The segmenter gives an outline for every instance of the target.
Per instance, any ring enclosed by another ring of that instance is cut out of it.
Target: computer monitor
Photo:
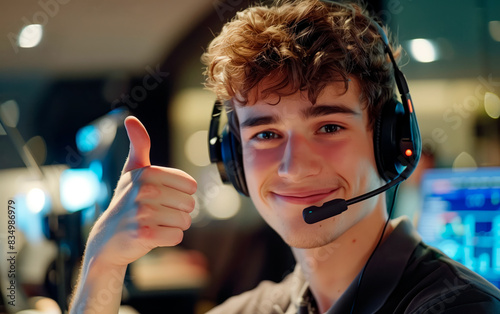
[[[421,191],[423,198],[422,208],[417,228],[425,243],[437,247],[452,258],[484,277],[500,289],[500,168],[454,169],[434,169],[427,171],[422,178]]]

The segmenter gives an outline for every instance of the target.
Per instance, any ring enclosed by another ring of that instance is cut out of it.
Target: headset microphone
[[[325,219],[333,217],[338,215],[347,210],[348,206],[362,201],[384,192],[389,189],[405,180],[405,178],[401,176],[379,188],[369,192],[348,200],[342,199],[336,199],[326,202],[320,206],[312,206],[308,207],[303,210],[303,218],[305,222],[309,224],[313,224]]]

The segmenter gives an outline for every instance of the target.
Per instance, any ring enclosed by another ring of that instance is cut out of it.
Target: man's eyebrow
[[[266,125],[275,123],[279,120],[277,116],[272,115],[270,116],[261,116],[251,117],[245,120],[240,123],[240,127],[243,128],[253,127],[262,125]]]
[[[305,109],[301,109],[301,114],[304,119],[315,117],[318,117],[331,114],[335,114],[339,113],[351,115],[360,115],[360,113],[343,104],[333,104],[331,105],[314,105]],[[246,128],[276,123],[281,119],[277,116],[273,115],[262,116],[250,117],[240,123],[240,128]]]
[[[360,113],[347,106],[343,104],[333,104],[331,105],[314,105],[305,109],[301,111],[302,116],[305,118],[317,117],[331,114],[335,114],[339,113],[353,115],[359,115]]]

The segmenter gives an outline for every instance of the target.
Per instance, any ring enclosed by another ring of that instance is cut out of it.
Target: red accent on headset
[[[413,113],[413,109],[411,100],[409,99],[407,100],[410,113]]]
[[[412,150],[411,149],[407,149],[405,152],[405,155],[409,157],[413,154]]]

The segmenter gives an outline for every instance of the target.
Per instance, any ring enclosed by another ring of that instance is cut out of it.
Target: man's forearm
[[[110,313],[117,314],[120,305],[123,287],[123,283],[126,270],[126,266],[112,266],[100,264],[91,258],[85,259],[71,303],[70,308],[70,313],[74,314]]]

